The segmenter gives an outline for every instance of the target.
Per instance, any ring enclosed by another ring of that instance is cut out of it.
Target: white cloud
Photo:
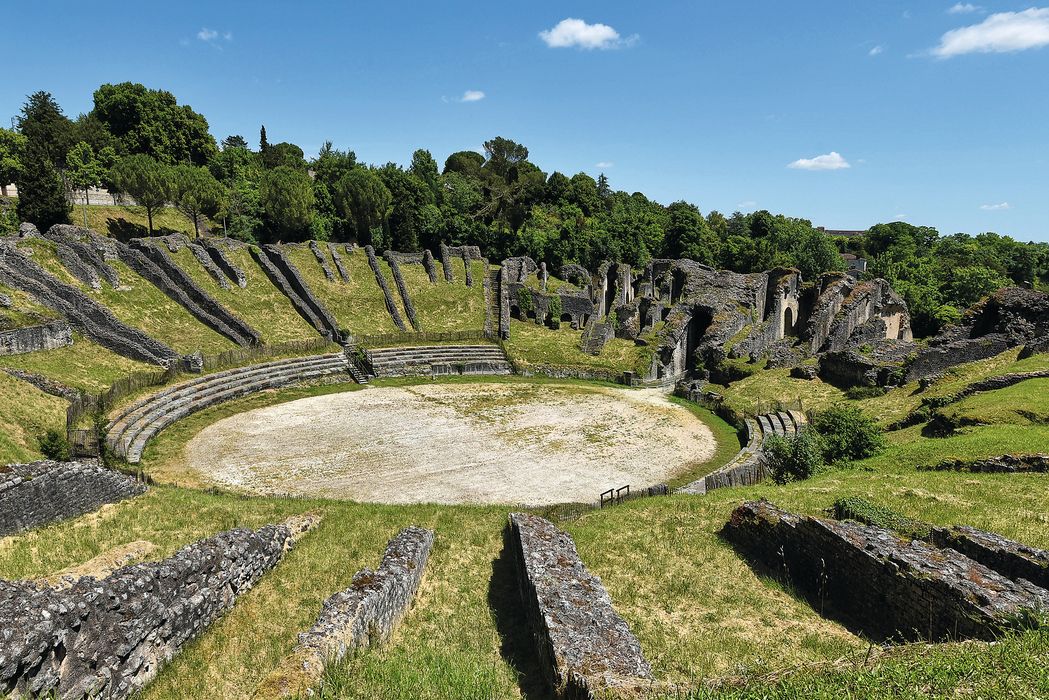
[[[983,7],[968,3],[958,2],[947,10],[947,14],[970,14],[983,11]]]
[[[980,209],[986,211],[998,211],[1011,209],[1011,205],[1007,202],[1002,202],[995,204],[987,204],[981,205]]]
[[[758,203],[753,200],[747,200],[740,202],[736,205],[736,209],[741,211],[746,210],[752,210],[756,208]]]
[[[898,214],[896,214],[894,218],[895,221],[903,221],[907,219],[909,215],[902,213]]]
[[[203,27],[196,34],[197,39],[206,43],[218,43],[220,38],[228,42],[233,40],[233,33],[230,31],[221,32],[217,30],[205,27]]]
[[[787,167],[793,169],[816,171],[846,169],[852,167],[837,151],[833,151],[827,154],[821,155],[811,158],[803,158],[790,163]]]
[[[550,29],[541,31],[537,34],[547,46],[553,48],[606,49],[620,48],[629,46],[636,42],[638,36],[634,35],[625,39],[612,27],[601,23],[588,24],[584,20],[572,18],[566,18]]]
[[[981,23],[949,31],[943,35],[939,45],[930,51],[933,55],[943,59],[970,53],[1007,53],[1042,47],[1049,44],[1049,8],[1031,8],[1020,12],[1006,12],[990,15]]]
[[[486,95],[483,91],[477,90],[466,90],[460,99],[461,102],[476,102],[484,99]]]
[[[877,45],[869,50],[868,55],[871,56],[876,56],[882,54],[884,51],[884,47],[881,45]]]
[[[602,161],[595,164],[594,168],[605,169],[614,167],[614,163],[609,161]]]

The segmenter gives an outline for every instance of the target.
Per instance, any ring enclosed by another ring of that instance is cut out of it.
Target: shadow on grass
[[[129,241],[133,238],[141,238],[148,237],[149,233],[147,227],[143,225],[134,223],[124,219],[109,217],[106,224],[109,235],[118,240],[125,243]],[[160,236],[183,233],[166,227],[156,226],[154,229],[154,236]]]
[[[550,697],[550,692],[538,662],[538,654],[522,602],[512,550],[509,540],[509,528],[505,528],[503,534],[503,547],[498,558],[493,560],[488,592],[488,603],[493,615],[501,641],[500,653],[514,669],[523,697],[529,700],[545,700]]]

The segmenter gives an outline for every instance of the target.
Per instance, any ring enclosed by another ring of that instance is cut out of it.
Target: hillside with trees
[[[0,230],[13,233],[20,221],[31,221],[42,229],[72,220],[71,196],[101,186],[130,198],[144,211],[147,224],[137,235],[153,235],[155,214],[168,206],[181,213],[194,235],[221,234],[255,243],[314,240],[349,241],[408,252],[448,245],[479,245],[491,259],[525,254],[555,267],[574,262],[592,269],[606,259],[644,266],[650,259],[686,257],[711,266],[745,272],[795,266],[810,281],[823,272],[843,269],[842,251],[868,259],[868,276],[887,278],[911,306],[916,334],[929,335],[959,318],[960,311],[995,289],[1009,284],[1045,288],[1049,285],[1049,243],[1024,243],[996,233],[940,235],[935,229],[899,222],[874,225],[864,236],[835,240],[806,220],[762,211],[724,215],[681,200],[664,206],[640,193],[615,190],[606,175],[547,173],[530,160],[527,146],[498,136],[483,143],[483,154],[469,149],[451,154],[441,166],[425,148],[414,151],[408,165],[359,163],[353,150],[339,150],[329,140],[311,159],[292,142],[271,143],[262,125],[256,150],[242,134],[215,140],[204,117],[166,91],[123,82],[96,89],[91,112],[70,119],[48,92],[30,94],[12,130],[0,129],[0,181],[16,183],[19,195],[16,207],[0,207]]]

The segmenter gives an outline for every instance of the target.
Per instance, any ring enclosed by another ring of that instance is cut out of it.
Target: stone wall
[[[189,642],[232,607],[237,597],[251,588],[280,561],[298,535],[313,524],[310,520],[268,526],[255,530],[235,529],[188,546],[167,560],[123,567],[104,579],[82,578],[67,589],[57,590],[27,582],[0,582],[0,692],[18,698],[57,695],[67,700],[95,697],[122,699],[140,690]]]
[[[418,527],[408,527],[388,543],[379,568],[374,571],[363,569],[354,576],[350,586],[325,600],[319,617],[309,630],[299,635],[297,647],[272,674],[263,681],[255,694],[255,698],[273,698],[306,695],[320,681],[325,665],[338,661],[359,649],[387,640],[409,607],[419,587],[434,540],[434,532]]]
[[[423,330],[419,323],[414,305],[411,299],[410,295],[399,266],[397,256],[391,254],[391,251],[386,251],[385,256],[389,266],[404,307],[409,322],[415,331],[419,331]]]
[[[945,460],[932,465],[919,466],[919,470],[926,471],[951,471],[981,473],[1049,473],[1049,454],[1028,454],[1026,455],[1008,455],[979,459],[955,459]]]
[[[401,331],[407,331],[407,328],[398,309],[394,298],[387,281],[380,267],[373,247],[369,245],[365,247],[365,251],[369,265],[382,292],[387,310],[396,327]]]
[[[320,266],[325,277],[330,282],[335,282],[335,275],[319,245],[315,240],[310,240],[308,246]]]
[[[118,354],[148,363],[166,366],[178,360],[178,354],[168,346],[123,323],[107,308],[85,294],[79,289],[63,282],[49,273],[7,241],[0,241],[0,280],[5,284],[30,293],[41,303],[56,311],[67,319],[72,326],[100,345]]]
[[[227,238],[205,238],[198,241],[218,267],[230,280],[241,288],[245,288],[247,284],[246,273],[230,260],[225,252],[244,246],[241,242]]]
[[[931,535],[931,541],[940,547],[949,547],[1013,580],[1026,580],[1044,589],[1049,589],[1049,551],[1034,548],[1003,537],[997,534],[983,531],[968,526],[958,526],[951,528],[933,528]]]
[[[341,338],[341,334],[338,321],[315,295],[299,271],[278,245],[266,245],[260,250],[252,248],[252,255],[267,272],[273,282],[290,300],[302,316],[312,324],[320,333],[328,336],[337,341]]]
[[[588,571],[580,559],[572,538],[545,519],[522,513],[511,513],[510,518],[510,544],[516,564],[523,604],[537,647],[540,668],[549,684],[560,698],[573,700],[637,690],[651,685],[652,673],[638,642],[626,623],[614,610],[609,596],[599,578]]]
[[[841,522],[788,513],[765,501],[748,502],[736,509],[721,534],[763,570],[788,582],[823,611],[878,639],[933,640],[972,638],[993,640],[1006,628],[1013,626],[1028,612],[1049,607],[1049,592],[1024,580],[1012,580],[954,550],[940,549],[920,541],[903,539],[888,530],[849,521]]]
[[[61,520],[78,516],[95,510],[105,504],[120,501],[144,493],[146,486],[130,476],[102,467],[95,459],[78,462],[57,462],[45,460],[27,464],[15,464],[0,468],[0,536],[6,536]]]
[[[38,351],[55,349],[73,344],[72,330],[68,322],[60,320],[41,325],[25,327],[9,331],[0,332],[0,356],[21,354]]]

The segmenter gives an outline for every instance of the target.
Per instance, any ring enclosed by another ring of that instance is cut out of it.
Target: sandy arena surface
[[[541,384],[490,383],[486,384],[440,384],[376,388],[304,399],[234,415],[204,429],[188,443],[184,452],[188,466],[207,482],[259,494],[293,494],[389,503],[522,503],[536,505],[575,501],[595,501],[603,490],[628,484],[636,488],[662,482],[714,454],[714,437],[707,426],[658,391]]]

